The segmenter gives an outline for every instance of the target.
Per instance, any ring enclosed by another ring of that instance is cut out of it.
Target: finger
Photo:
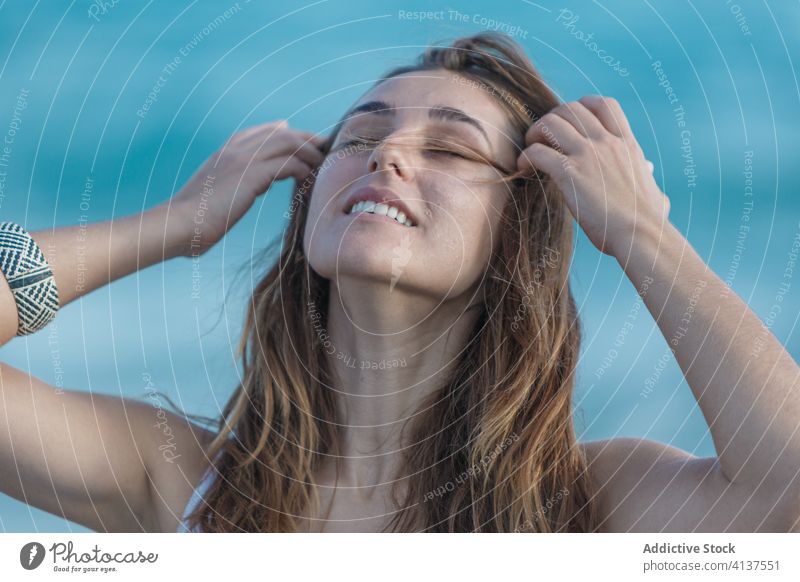
[[[646,163],[651,174],[652,173],[654,172],[654,164],[650,160],[646,160]]]
[[[263,166],[263,170],[265,174],[271,176],[271,181],[277,181],[292,178],[301,181],[312,172],[312,167],[302,160],[294,156],[287,156],[268,160]]]
[[[554,113],[550,112],[543,116],[532,125],[527,132],[525,138],[526,145],[531,145],[535,143],[542,143],[568,154],[575,153],[583,148],[586,142],[586,138],[578,132],[574,126],[562,117]]]
[[[298,131],[298,134],[309,143],[325,155],[330,148],[329,137],[321,134],[316,134],[312,132],[302,131]]]
[[[311,132],[290,127],[286,120],[282,120],[277,122],[260,125],[243,132],[241,139],[241,143],[259,142],[279,134],[286,134],[290,133],[300,136],[306,141],[308,141],[318,147],[321,147],[327,141],[327,137]]]
[[[633,134],[627,119],[623,112],[621,107],[617,100],[609,97],[605,97],[598,95],[583,96],[579,101],[590,111],[592,112],[609,132],[619,137],[632,137]]]
[[[252,145],[257,145],[258,149],[255,155],[258,159],[265,160],[275,157],[289,155],[294,155],[302,159],[307,163],[314,166],[320,165],[324,160],[324,154],[320,151],[318,147],[311,143],[301,136],[292,132],[288,132],[278,136],[273,136],[260,143],[255,141]]]
[[[300,136],[305,140],[319,147],[327,143],[328,137],[323,135],[312,132],[291,127],[287,124],[278,128],[278,130],[290,132]]]
[[[301,140],[298,146],[291,154],[305,161],[308,164],[314,167],[321,165],[325,158],[325,154],[320,150],[318,146],[312,143],[300,136],[297,137]]]
[[[542,143],[536,143],[532,144],[523,150],[517,160],[517,166],[519,170],[527,174],[533,174],[536,170],[540,170],[552,176],[554,176],[564,165],[566,161],[566,156],[554,149]]]
[[[580,101],[574,101],[560,105],[552,110],[553,113],[562,117],[572,124],[579,133],[584,136],[590,138],[597,138],[608,132],[598,118]]]
[[[234,134],[229,141],[239,143],[243,142],[254,135],[262,133],[262,132],[273,133],[281,129],[288,127],[288,121],[284,119],[281,119],[249,127]]]
[[[328,136],[311,132],[300,130],[294,130],[305,139],[316,146],[321,147],[325,145],[329,139]]]

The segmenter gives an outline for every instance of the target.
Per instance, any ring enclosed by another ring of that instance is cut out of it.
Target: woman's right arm
[[[182,225],[173,216],[172,225],[168,219],[168,206],[163,204],[142,213],[102,222],[36,231],[30,233],[43,252],[53,272],[59,296],[59,302],[62,307],[83,295],[124,276],[146,267],[179,255],[182,248],[177,242],[186,237],[175,228]],[[0,346],[15,337],[18,329],[17,309],[12,294],[4,277],[0,277]]]
[[[212,435],[186,420],[144,402],[73,390],[60,390],[8,364],[0,363],[0,492],[98,531],[175,531],[181,511],[207,462],[204,449]],[[216,243],[275,180],[291,177],[301,179],[322,159],[317,138],[279,124],[264,124],[237,134],[207,161],[172,200],[144,212],[104,222],[31,232],[53,271],[61,306],[128,274],[170,258],[202,253]],[[6,279],[0,275],[0,346],[13,338],[18,330],[17,308]],[[168,457],[162,454],[165,430],[165,420],[176,447]],[[202,224],[194,220],[202,207]]]
[[[158,450],[157,411],[144,403],[92,393],[58,389],[8,364],[0,364],[0,491],[22,501],[99,531],[157,531],[150,499],[152,488],[147,473],[153,469]],[[101,286],[135,271],[176,255],[176,247],[165,235],[167,207],[157,207],[141,214],[109,221],[30,233],[51,265],[62,306]],[[170,420],[176,441],[182,443],[176,463],[191,475],[202,458],[188,424],[171,415]],[[0,340],[4,344],[14,337],[18,328],[16,304],[5,277],[0,276]]]

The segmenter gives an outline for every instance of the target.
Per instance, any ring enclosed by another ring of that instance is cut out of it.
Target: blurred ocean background
[[[800,57],[800,5],[796,2],[719,1],[579,2],[432,2],[340,0],[247,2],[19,1],[0,1],[0,135],[12,137],[0,199],[0,219],[16,221],[33,230],[133,214],[168,199],[229,134],[249,125],[286,117],[294,127],[324,132],[384,70],[412,59],[428,44],[491,28],[507,32],[522,44],[563,101],[598,93],[619,99],[672,207],[671,218],[710,266],[766,321],[776,300],[794,239],[800,235],[800,97],[797,62]],[[191,259],[175,259],[122,279],[65,307],[46,330],[0,347],[2,360],[61,387],[145,399],[148,373],[154,385],[191,413],[216,414],[237,383],[236,348],[251,280],[249,260],[283,229],[291,184],[282,183],[268,193],[216,248],[194,265]],[[572,273],[585,333],[575,401],[580,440],[633,435],[660,440],[702,456],[715,454],[708,428],[661,333],[614,259],[601,255],[579,231]],[[74,532],[86,529],[0,495],[0,532]],[[797,325],[800,302],[800,275],[796,268],[771,329],[797,359],[800,355]],[[200,275],[200,298],[190,299],[193,279]]]

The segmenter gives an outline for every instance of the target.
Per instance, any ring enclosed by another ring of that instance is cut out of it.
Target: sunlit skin
[[[509,195],[504,184],[477,184],[478,178],[497,176],[494,165],[428,152],[424,143],[434,134],[482,153],[502,168],[545,171],[557,183],[579,226],[599,250],[614,257],[637,289],[650,280],[644,301],[670,346],[711,429],[718,456],[700,457],[651,439],[619,437],[579,444],[588,455],[589,470],[601,486],[598,496],[603,531],[788,531],[800,528],[800,457],[798,365],[746,304],[712,272],[668,219],[669,207],[617,101],[593,95],[560,105],[522,135],[515,135],[501,107],[486,93],[455,83],[451,72],[436,71],[393,78],[364,95],[355,105],[380,101],[392,110],[355,116],[339,137],[370,132],[378,147],[338,159],[317,175],[303,243],[312,267],[333,282],[327,329],[336,352],[367,362],[406,358],[407,367],[376,371],[346,367],[331,354],[341,403],[345,456],[327,531],[378,531],[391,511],[385,481],[397,471],[398,424],[439,383],[446,368],[466,342],[475,303],[491,247],[498,239],[499,216]],[[170,414],[169,421],[180,457],[173,463],[163,462],[150,404],[68,390],[61,394],[45,382],[6,364],[0,364],[4,411],[0,416],[0,463],[19,470],[0,471],[0,491],[99,531],[173,531],[207,463],[204,447],[211,435]],[[47,255],[58,285],[62,306],[118,278],[168,258],[194,255],[215,245],[275,181],[291,178],[302,180],[323,161],[321,136],[273,122],[239,131],[204,164],[172,200],[139,214],[104,222],[32,233]],[[366,184],[392,188],[419,218],[413,228],[342,214],[345,195]],[[17,331],[16,305],[4,277],[0,277],[0,341],[6,344]],[[214,175],[214,194],[207,202],[199,248],[195,221],[207,176]],[[481,125],[438,117],[430,112],[443,107],[457,109]],[[321,476],[323,507],[333,492],[329,471]],[[688,301],[696,301],[690,326],[684,323]],[[398,278],[392,262],[398,252],[405,257]],[[81,236],[83,256],[62,249],[73,249]],[[753,338],[759,338],[760,354],[752,356]]]
[[[328,327],[336,350],[366,363],[405,358],[409,366],[387,370],[363,370],[333,363],[342,380],[338,388],[351,396],[343,399],[348,427],[388,424],[371,428],[348,428],[345,442],[362,454],[365,449],[391,452],[400,444],[393,438],[401,423],[423,396],[437,387],[445,370],[443,363],[452,361],[463,345],[476,311],[464,312],[469,305],[481,301],[477,292],[498,234],[500,215],[509,195],[507,185],[478,183],[500,176],[491,165],[461,158],[453,153],[423,149],[433,136],[454,146],[473,149],[484,158],[497,160],[512,169],[517,157],[506,115],[490,96],[477,92],[455,95],[450,73],[439,72],[432,74],[411,74],[390,79],[365,95],[353,108],[369,103],[384,103],[387,109],[354,115],[342,126],[329,156],[335,161],[319,173],[311,200],[304,242],[312,268],[333,282]],[[366,185],[391,189],[409,208],[417,220],[413,228],[343,212],[348,194]],[[373,484],[387,477],[387,458],[378,456],[361,463],[349,479],[353,485]],[[440,119],[430,112],[443,105],[470,114],[483,130],[467,122]],[[352,149],[353,136],[375,138],[379,145],[358,151]],[[339,159],[337,152],[347,152],[349,143],[353,152]]]
[[[392,109],[356,114],[345,122],[333,146],[330,165],[319,173],[309,209],[309,224],[304,241],[313,268],[342,287],[357,278],[362,286],[368,279],[377,283],[376,291],[384,293],[391,274],[391,259],[406,235],[414,258],[408,262],[392,296],[393,312],[405,311],[413,322],[413,313],[426,314],[443,300],[461,296],[482,277],[492,246],[496,241],[499,216],[509,195],[506,185],[487,185],[476,182],[498,177],[497,171],[487,164],[466,160],[448,152],[420,150],[429,138],[473,149],[487,159],[497,159],[508,168],[515,168],[517,152],[511,140],[512,130],[505,114],[493,98],[478,91],[454,93],[450,72],[433,74],[413,74],[392,78],[364,96],[358,104],[381,103]],[[382,228],[379,222],[353,219],[341,214],[347,194],[365,185],[390,188],[407,204],[419,220],[415,227]],[[467,122],[431,118],[431,111],[440,104],[472,114],[486,134]],[[348,144],[354,135],[382,139],[380,146],[348,154]],[[387,321],[389,332],[397,328]],[[354,301],[361,298],[348,294]]]
[[[360,488],[336,492],[343,514],[384,515],[383,499],[389,490],[386,485],[399,469],[399,432],[402,423],[431,391],[436,390],[467,339],[477,311],[465,309],[481,301],[478,290],[492,249],[499,238],[500,215],[510,194],[505,183],[479,183],[501,177],[492,165],[462,158],[449,152],[424,149],[433,137],[457,148],[473,149],[479,159],[495,160],[505,168],[514,169],[519,151],[513,140],[519,141],[504,111],[491,96],[480,92],[454,92],[453,73],[439,72],[403,75],[386,81],[362,97],[352,110],[368,104],[381,104],[377,111],[356,113],[344,123],[329,154],[333,162],[318,174],[311,201],[304,243],[312,268],[333,282],[327,326],[336,352],[329,358],[338,375],[345,451],[338,484]],[[417,219],[414,228],[344,213],[347,195],[366,185],[391,189],[409,208]],[[362,363],[396,360],[407,360],[408,366],[389,369],[363,369]],[[437,112],[443,107],[467,113],[476,123],[441,118]],[[353,138],[375,139],[377,148],[353,149]],[[338,354],[353,357],[355,366],[344,365]]]

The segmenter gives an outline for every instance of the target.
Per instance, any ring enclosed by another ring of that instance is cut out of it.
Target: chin
[[[407,267],[413,260],[416,254],[411,237],[400,235],[389,236],[386,232],[351,230],[327,234],[321,237],[313,237],[309,242],[307,238],[304,242],[306,255],[316,272],[333,275],[337,270],[346,272],[363,271],[369,273],[378,273],[385,272],[391,276],[393,265],[395,269]]]
[[[397,283],[399,279],[407,277],[408,262],[400,261],[390,248],[381,249],[379,245],[367,246],[362,244],[354,245],[343,245],[337,257],[333,257],[326,270],[330,272],[332,277],[346,278],[357,278],[384,283],[388,286],[393,280]]]

